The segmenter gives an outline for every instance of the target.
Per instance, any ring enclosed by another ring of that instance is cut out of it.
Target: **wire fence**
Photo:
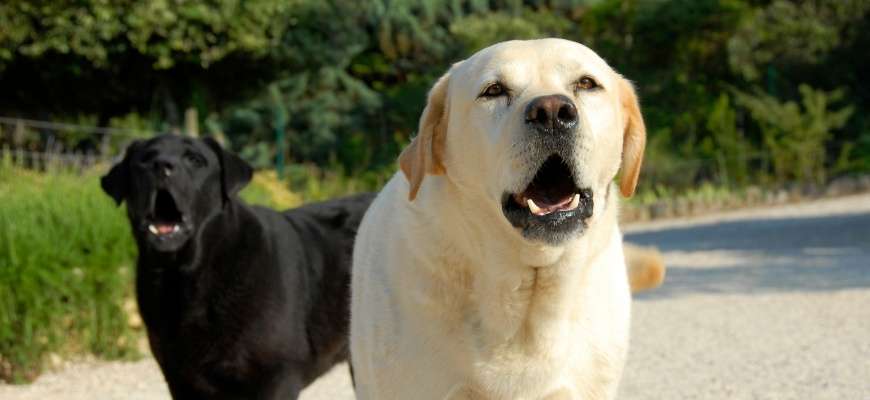
[[[155,132],[140,130],[104,127],[0,116],[0,157],[8,159],[16,166],[42,171],[59,168],[82,172],[99,165],[108,165],[124,154],[124,149],[134,138],[151,137]],[[644,166],[645,181],[655,186],[660,182],[666,184],[674,182],[675,171],[682,171],[679,175],[682,180],[691,181],[704,174],[712,175],[710,166],[716,162],[710,159],[694,158],[670,159],[668,164],[648,163]]]
[[[154,136],[158,132],[136,129],[92,126],[50,121],[0,116],[0,156],[11,159],[15,165],[38,170],[43,170],[56,166],[70,167],[82,170],[103,163],[109,163],[124,153],[126,147],[133,139]],[[699,181],[712,181],[727,185],[749,179],[758,180],[757,171],[770,171],[773,161],[770,152],[758,150],[740,156],[745,169],[741,171],[745,176],[730,176],[736,172],[724,167],[721,159],[710,157],[668,157],[657,162],[653,157],[644,163],[644,182],[652,186],[660,185],[685,187]],[[838,140],[832,140],[825,143],[829,153],[837,157],[851,143]],[[826,165],[826,173],[837,174],[837,169]],[[197,127],[186,128],[196,137]],[[191,115],[191,121],[195,121],[195,115]]]
[[[4,117],[0,116],[0,124],[15,127],[20,127],[59,132],[87,132],[94,135],[106,135],[133,137],[152,136],[154,132],[138,130],[106,127],[96,127],[65,123],[18,118]]]
[[[123,154],[126,144],[136,138],[154,136],[155,132],[150,131],[109,127],[102,127],[38,120],[0,116],[0,147],[3,157],[9,159],[16,165],[39,170],[61,167],[71,169],[85,170],[101,163],[106,163]]]

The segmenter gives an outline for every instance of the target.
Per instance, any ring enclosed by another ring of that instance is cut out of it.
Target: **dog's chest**
[[[465,319],[463,332],[467,339],[458,341],[468,345],[467,353],[472,355],[471,365],[476,365],[469,380],[476,383],[475,391],[484,394],[483,398],[539,399],[563,391],[570,394],[567,399],[606,398],[595,393],[601,388],[607,388],[618,377],[624,362],[625,342],[619,339],[623,334],[615,331],[627,330],[622,320],[627,320],[628,315],[605,303],[595,304],[595,308],[609,308],[619,315],[607,316],[600,312],[588,313],[581,305],[593,306],[577,287],[563,284],[562,277],[539,271],[525,278],[515,287],[479,287],[482,296],[475,295],[471,298],[475,311]]]
[[[179,304],[168,304],[158,301],[143,307],[150,310],[146,322],[153,351],[164,368],[169,367],[170,375],[177,377],[184,376],[192,382],[201,382],[205,386],[211,385],[213,380],[229,382],[242,382],[252,377],[257,370],[261,371],[284,354],[278,354],[273,350],[283,348],[275,344],[281,342],[272,335],[255,335],[251,328],[259,319],[259,315],[246,319],[240,319],[248,313],[232,313],[227,311],[221,302],[210,299],[187,299]]]

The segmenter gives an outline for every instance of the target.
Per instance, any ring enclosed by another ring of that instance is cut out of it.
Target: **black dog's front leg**
[[[305,386],[303,379],[298,375],[299,367],[287,368],[274,375],[271,381],[266,384],[262,391],[262,400],[296,400]]]
[[[200,390],[195,389],[194,387],[184,382],[167,382],[173,400],[192,400],[207,399],[224,398],[217,396],[211,395],[204,393]]]

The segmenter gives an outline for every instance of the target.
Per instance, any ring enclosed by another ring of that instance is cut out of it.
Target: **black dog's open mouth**
[[[171,235],[180,232],[183,226],[183,214],[179,209],[173,196],[167,189],[158,189],[155,196],[154,201],[153,213],[149,218],[148,231],[154,235],[160,237]]]
[[[503,200],[503,211],[509,222],[515,227],[522,229],[524,236],[544,240],[550,242],[559,240],[556,237],[574,230],[590,217],[592,212],[592,193],[590,189],[579,188],[572,173],[564,160],[558,155],[554,154],[547,158],[536,173],[533,179],[521,193],[506,193]]]

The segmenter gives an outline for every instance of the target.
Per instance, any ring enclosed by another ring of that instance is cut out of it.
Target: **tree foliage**
[[[331,165],[352,172],[391,166],[397,153],[415,129],[428,87],[453,62],[496,41],[557,36],[586,43],[637,84],[649,130],[648,184],[687,185],[709,179],[740,185],[759,179],[821,179],[834,163],[840,172],[870,167],[870,87],[859,72],[868,65],[870,3],[863,0],[548,0],[364,0],[353,2],[338,0],[157,0],[153,1],[97,0],[30,2],[14,0],[0,5],[0,113],[42,118],[93,118],[102,125],[136,112],[161,130],[180,125],[182,109],[195,107],[209,131],[223,133],[235,149],[262,167],[270,164],[280,150],[293,163],[310,162]],[[283,131],[286,143],[275,145],[275,130]],[[275,117],[287,114],[286,124]]]
[[[817,90],[803,84],[798,87],[802,97],[800,104],[794,101],[783,102],[765,93],[738,93],[738,102],[747,108],[760,129],[764,145],[772,156],[772,164],[775,175],[781,181],[792,179],[821,182],[825,179],[825,163],[828,159],[825,145],[833,135],[833,131],[844,126],[854,111],[854,107],[848,106],[834,110],[829,109],[832,104],[843,100],[843,90],[828,92]]]

